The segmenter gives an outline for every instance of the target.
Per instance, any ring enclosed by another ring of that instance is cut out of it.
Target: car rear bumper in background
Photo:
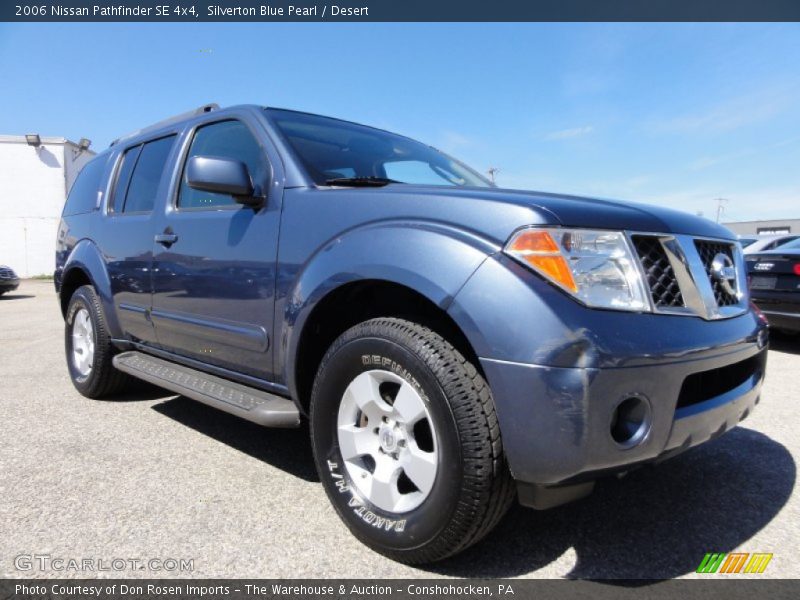
[[[665,458],[722,434],[748,415],[758,401],[766,363],[766,347],[749,346],[742,349],[699,360],[673,360],[660,365],[619,368],[560,368],[482,359],[481,363],[492,388],[500,421],[504,447],[513,475],[518,481],[543,485],[555,485],[592,479],[606,472],[626,470],[632,465]],[[615,439],[613,433],[625,432],[614,425],[615,415],[637,406],[642,409],[630,413],[634,420],[643,415],[646,427],[635,432],[631,439]]]
[[[752,290],[751,299],[765,315],[773,328],[800,332],[800,293],[795,292],[764,290]]]
[[[6,280],[0,279],[0,292],[7,292],[16,290],[19,286],[19,279],[14,279]]]

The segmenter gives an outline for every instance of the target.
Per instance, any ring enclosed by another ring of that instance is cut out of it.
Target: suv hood
[[[379,192],[429,195],[448,198],[461,197],[464,201],[490,205],[492,211],[502,211],[502,206],[531,209],[537,213],[539,218],[531,223],[541,222],[568,227],[580,227],[602,229],[681,234],[735,240],[736,236],[728,229],[707,219],[672,209],[651,205],[620,201],[531,191],[525,191],[497,188],[444,188],[440,186],[423,186],[403,184],[378,188]]]

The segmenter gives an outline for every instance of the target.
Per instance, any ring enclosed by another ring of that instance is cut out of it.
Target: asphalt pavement
[[[74,390],[67,375],[63,347],[63,323],[51,281],[24,281],[19,290],[0,299],[0,577],[317,577],[440,577],[651,578],[696,577],[695,570],[706,552],[763,552],[775,555],[761,577],[800,578],[800,500],[795,492],[796,460],[800,453],[800,338],[774,336],[762,401],[747,421],[722,437],[653,468],[640,469],[621,479],[602,480],[587,499],[542,513],[515,506],[489,538],[464,553],[439,564],[417,569],[392,562],[361,545],[338,519],[316,477],[306,428],[291,430],[265,429],[143,383],[114,401],[88,400]]]

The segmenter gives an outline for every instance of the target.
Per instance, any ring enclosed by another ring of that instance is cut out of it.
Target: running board
[[[116,355],[113,359],[113,365],[119,370],[176,393],[263,426],[272,427],[297,427],[300,423],[299,411],[291,400],[261,390],[236,383],[172,362],[135,351],[129,351]]]

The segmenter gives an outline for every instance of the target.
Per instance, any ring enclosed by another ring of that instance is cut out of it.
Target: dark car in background
[[[9,267],[0,264],[0,296],[8,292],[16,290],[19,285],[19,279],[15,272]]]
[[[795,333],[800,332],[800,239],[785,244],[774,250],[745,255],[752,300],[766,316],[772,328]]]

